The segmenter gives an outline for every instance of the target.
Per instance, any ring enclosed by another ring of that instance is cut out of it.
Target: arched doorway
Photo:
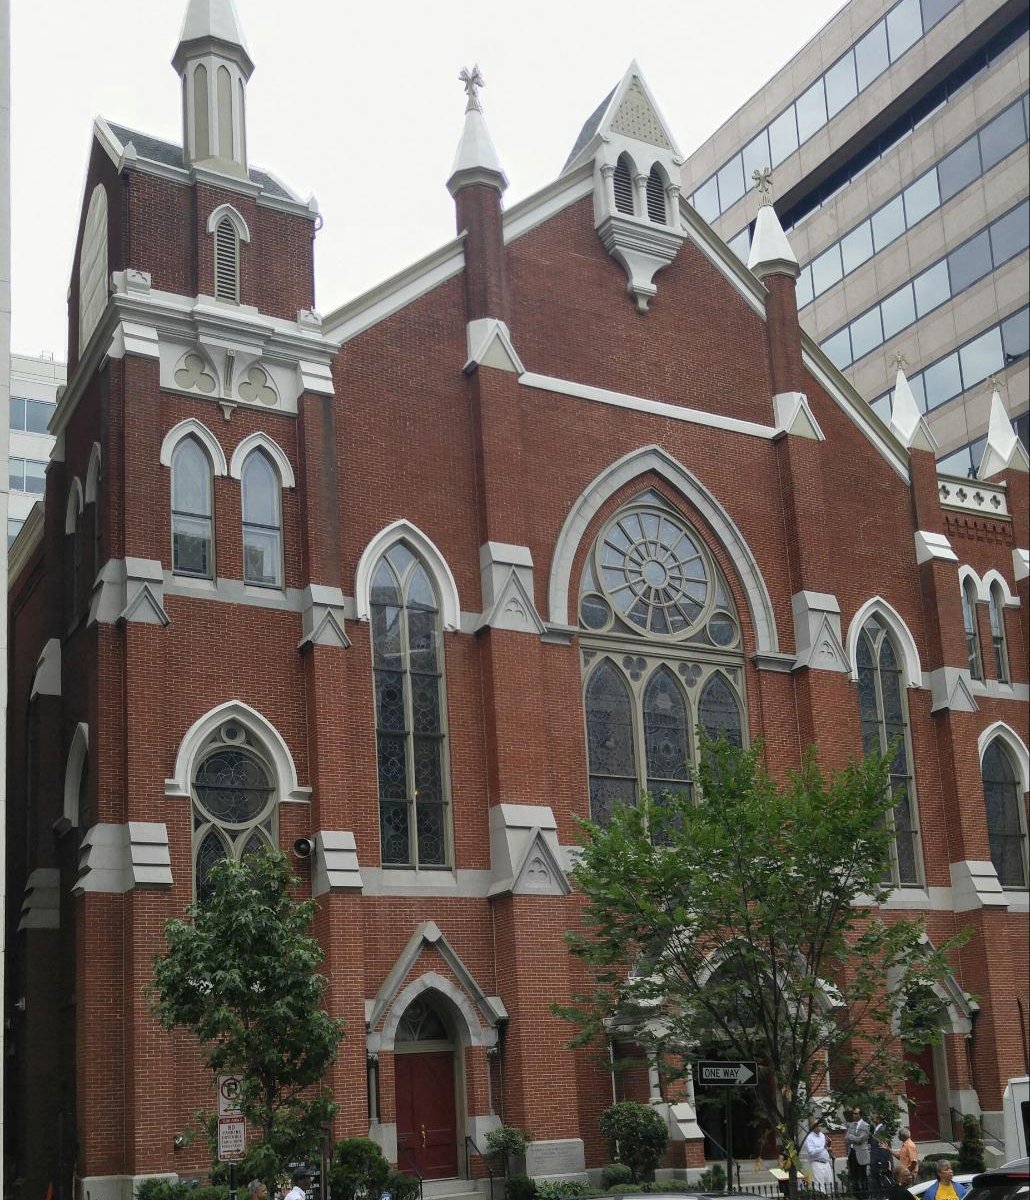
[[[458,1175],[458,1078],[460,1066],[460,1042],[455,1036],[444,1008],[428,994],[423,994],[408,1006],[398,1024],[394,1046],[398,1157],[398,1166],[402,1171],[415,1169],[424,1179],[454,1178]]]

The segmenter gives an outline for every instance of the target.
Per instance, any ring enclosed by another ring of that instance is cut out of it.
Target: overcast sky
[[[256,68],[248,89],[248,148],[251,164],[269,169],[303,195],[316,194],[325,222],[316,244],[317,308],[326,313],[454,236],[453,204],[444,186],[461,131],[464,97],[457,73],[477,61],[487,82],[482,97],[487,121],[510,182],[507,205],[528,195],[557,176],[583,122],[636,57],[684,153],[693,150],[800,48],[841,5],[841,0],[651,0],[647,4],[607,0],[526,0],[502,5],[485,0],[303,0],[235,0]],[[127,126],[181,143],[180,86],[171,64],[186,0],[12,0],[13,350],[65,358],[67,287],[94,114]]]

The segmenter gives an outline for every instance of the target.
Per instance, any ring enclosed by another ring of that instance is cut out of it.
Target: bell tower
[[[255,68],[245,44],[233,0],[189,0],[179,42],[171,63],[182,79],[183,101],[183,144],[185,165],[247,179],[246,124],[246,84]]]

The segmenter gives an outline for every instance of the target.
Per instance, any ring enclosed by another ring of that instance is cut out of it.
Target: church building
[[[782,777],[813,743],[828,769],[896,739],[892,910],[924,913],[933,942],[971,927],[944,1001],[945,1032],[913,1094],[917,1139],[952,1138],[952,1113],[978,1113],[999,1137],[1005,1080],[1025,1073],[1028,1030],[1028,461],[998,399],[976,479],[937,476],[933,440],[899,367],[891,423],[885,425],[797,323],[797,260],[770,204],[761,206],[746,266],[680,195],[681,151],[635,62],[583,128],[558,178],[506,209],[506,178],[481,108],[479,70],[465,72],[466,111],[447,185],[455,204],[455,239],[327,316],[313,310],[317,210],[247,159],[247,85],[254,67],[231,0],[190,0],[173,64],[183,83],[182,146],[96,119],[69,291],[68,382],[55,411],[46,489],[11,549],[6,1092],[9,1176],[27,1197],[128,1200],[143,1176],[202,1176],[210,1165],[202,1139],[181,1144],[195,1109],[214,1107],[213,1083],[188,1035],[161,1031],[144,993],[167,921],[204,897],[213,864],[270,843],[291,852],[304,895],[316,896],[329,1010],[347,1029],[327,1081],[339,1106],[332,1137],[371,1136],[399,1168],[472,1192],[487,1133],[502,1122],[528,1131],[530,1175],[585,1178],[607,1161],[597,1116],[618,1097],[652,1102],[670,1126],[669,1169],[702,1167],[706,1148],[692,1087],[670,1096],[655,1069],[614,1079],[551,1012],[584,984],[564,941],[580,910],[567,875],[587,816],[599,821],[646,789],[688,787],[700,729],[763,745],[766,768]]]

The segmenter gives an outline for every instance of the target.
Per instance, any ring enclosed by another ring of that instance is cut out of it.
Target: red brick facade
[[[398,995],[440,996],[458,1047],[457,1142],[495,1115],[545,1141],[583,1138],[587,1168],[604,1163],[596,1116],[612,1101],[612,1079],[591,1058],[566,1049],[571,1030],[550,1012],[579,986],[563,935],[576,922],[577,900],[558,885],[538,894],[498,880],[490,811],[503,804],[553,813],[557,846],[574,847],[590,804],[577,593],[589,549],[609,518],[649,488],[696,530],[726,580],[740,624],[747,738],[762,738],[770,771],[794,769],[811,742],[828,768],[862,752],[855,672],[798,664],[792,598],[804,592],[837,597],[842,644],[861,606],[879,596],[908,633],[923,675],[906,693],[918,809],[920,885],[898,895],[926,913],[933,940],[971,924],[974,935],[956,963],[956,984],[980,1004],[969,1038],[947,1033],[940,1086],[952,1102],[998,1112],[1006,1078],[1026,1072],[1027,891],[956,911],[953,863],[991,863],[978,738],[999,721],[1027,745],[1027,580],[1016,576],[1012,552],[1029,546],[1027,474],[1009,470],[991,482],[1008,515],[941,506],[931,455],[864,428],[848,388],[801,339],[789,276],[749,282],[695,230],[657,280],[658,296],[642,315],[626,294],[625,272],[598,240],[590,196],[582,192],[504,245],[497,191],[483,184],[458,191],[463,263],[457,272],[349,334],[332,357],[332,395],[302,388],[295,409],[263,408],[169,386],[164,359],[128,350],[76,366],[78,271],[72,277],[70,386],[58,454],[49,471],[41,537],[15,578],[11,594],[9,907],[10,1149],[27,1196],[42,1195],[49,1180],[203,1170],[202,1148],[172,1149],[194,1109],[211,1103],[211,1085],[188,1038],[159,1031],[143,994],[165,922],[193,900],[191,800],[169,788],[188,731],[217,706],[235,702],[277,731],[305,794],[277,807],[279,845],[327,831],[352,832],[363,883],[321,889],[315,931],[325,949],[329,1010],[348,1024],[329,1082],[340,1105],[333,1135],[388,1134],[397,1119],[393,1038]],[[370,623],[357,617],[359,563],[372,538],[399,519],[425,534],[450,569],[461,610],[460,626],[443,634],[451,850],[447,870],[404,881],[382,868]],[[284,323],[312,305],[312,219],[226,187],[122,169],[96,144],[87,183],[109,189],[108,269],[149,272],[149,291],[187,299],[212,293],[211,211],[231,203],[250,227],[240,258],[240,302]],[[228,463],[245,436],[264,432],[284,452],[296,484],[282,490],[283,584],[273,603],[243,586],[240,479],[216,474],[213,491],[217,586],[177,587],[171,558],[169,468],[160,461],[166,434],[191,417],[211,431]],[[166,831],[171,881],[105,883],[79,853],[87,829],[66,817],[68,752],[80,723],[89,731],[84,808],[105,827],[151,822]],[[938,703],[932,676],[966,666],[957,566],[969,564],[980,578],[995,570],[1019,605],[1004,608],[1011,686],[995,680],[987,604],[978,605],[986,682],[970,685],[976,710]],[[482,547],[488,543],[530,551],[533,604],[543,632],[483,623]],[[106,609],[100,568],[133,560],[161,563],[166,623]],[[528,385],[514,372],[467,363],[466,320],[503,318],[525,371],[577,384],[580,394]],[[73,595],[66,517],[73,480],[85,481],[95,443],[103,463],[96,497],[81,512],[84,563]],[[348,644],[305,635],[303,590],[312,585],[341,591],[338,612]],[[550,600],[566,520],[593,488],[601,496],[568,548],[569,611],[555,611]],[[775,429],[774,394],[803,391],[822,440]],[[47,923],[18,929],[27,886],[49,868],[59,893]],[[765,614],[725,533],[732,522],[769,595]],[[956,557],[917,562],[916,532],[945,534]],[[39,655],[59,644],[59,687],[37,688]],[[614,464],[637,451],[645,466],[604,490]],[[297,864],[305,895],[315,884],[320,850]],[[678,1143],[670,1162],[697,1164],[700,1143]],[[615,1087],[647,1099],[646,1070]],[[417,980],[433,972],[448,988],[418,993]],[[704,495],[729,519],[719,531]]]

